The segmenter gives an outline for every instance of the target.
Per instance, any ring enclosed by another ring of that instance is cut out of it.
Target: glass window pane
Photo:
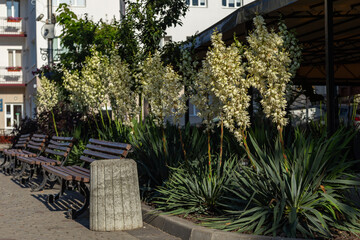
[[[15,124],[18,125],[19,125],[22,118],[22,105],[13,105],[14,111],[13,117],[14,121]]]
[[[198,6],[198,0],[192,0],[192,5],[194,6]]]
[[[6,127],[12,127],[11,121],[11,117],[7,117],[6,120]]]
[[[12,15],[12,1],[8,1],[6,2],[7,12],[7,17],[11,17]]]
[[[13,51],[12,50],[8,52],[8,66],[10,67],[14,67]]]
[[[236,0],[229,0],[229,7],[235,7],[235,2],[234,1]]]
[[[20,17],[20,2],[18,1],[13,1],[14,15],[13,17]]]
[[[85,6],[85,0],[77,0],[76,6]]]
[[[21,61],[22,63],[22,59],[21,56],[22,58],[21,50],[16,50],[16,54],[15,59],[16,63],[15,61],[16,67],[20,67],[22,66]]]
[[[236,6],[239,7],[241,6],[241,0],[236,0]]]
[[[6,105],[6,113],[7,115],[11,115],[11,105]]]
[[[190,0],[186,0],[186,4],[189,5],[190,5]]]
[[[222,6],[227,6],[227,0],[222,0]]]
[[[201,6],[205,6],[205,0],[200,0],[200,4]]]

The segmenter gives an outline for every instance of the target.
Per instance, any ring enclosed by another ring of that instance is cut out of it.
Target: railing
[[[53,61],[55,62],[59,62],[60,60],[60,55],[63,53],[65,53],[65,49],[53,49]],[[44,62],[45,61],[48,59],[48,49],[46,48],[40,48],[41,58]]]
[[[25,36],[25,30],[23,26],[23,19],[18,17],[1,17],[0,20],[0,36],[3,35],[10,36],[8,35],[21,36]]]
[[[23,72],[21,67],[0,67],[0,84],[24,84],[23,79]]]

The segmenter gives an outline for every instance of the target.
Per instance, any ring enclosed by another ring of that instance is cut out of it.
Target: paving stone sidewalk
[[[143,240],[172,240],[178,239],[159,230],[145,223],[144,228],[130,231],[104,232],[96,232],[89,230],[89,219],[87,214],[76,220],[67,219],[65,213],[70,203],[77,205],[77,196],[67,196],[67,201],[59,201],[55,204],[48,204],[46,201],[46,194],[55,193],[57,190],[46,190],[42,192],[36,193],[31,192],[29,187],[11,179],[13,178],[0,173],[0,240],[44,240],[53,239],[72,240],[70,239],[83,240],[101,239],[132,240],[140,239]]]

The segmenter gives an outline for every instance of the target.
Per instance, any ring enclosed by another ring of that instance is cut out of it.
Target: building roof
[[[324,85],[326,77],[325,70],[325,29],[324,6],[324,0],[257,0],[237,10],[228,16],[199,34],[197,38],[198,41],[196,46],[199,56],[203,57],[207,49],[210,45],[210,37],[215,29],[223,33],[223,38],[226,43],[231,43],[233,40],[234,32],[241,42],[245,40],[247,29],[251,29],[251,19],[258,13],[264,16],[268,25],[275,27],[281,15],[289,29],[294,29],[299,40],[303,46],[303,62],[298,72],[295,82],[304,84],[319,85]],[[333,24],[334,34],[334,43],[335,83],[337,85],[360,85],[360,0],[333,0],[334,10]]]

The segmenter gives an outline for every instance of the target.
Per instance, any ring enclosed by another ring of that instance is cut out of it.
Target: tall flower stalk
[[[56,135],[58,137],[58,133],[56,121],[53,109],[58,105],[62,98],[62,94],[60,89],[56,84],[55,82],[51,81],[44,76],[41,76],[40,81],[40,86],[37,93],[36,97],[38,110],[39,113],[46,112],[51,112],[53,124]]]
[[[145,95],[150,105],[150,113],[154,119],[155,124],[161,127],[162,131],[164,152],[167,156],[165,131],[164,128],[166,123],[165,121],[165,117],[172,116],[174,124],[178,124],[181,118],[186,111],[185,99],[180,96],[183,86],[181,82],[181,78],[173,69],[170,65],[164,67],[159,54],[157,51],[152,57],[151,55],[142,63],[142,70],[141,81],[143,94]]]

